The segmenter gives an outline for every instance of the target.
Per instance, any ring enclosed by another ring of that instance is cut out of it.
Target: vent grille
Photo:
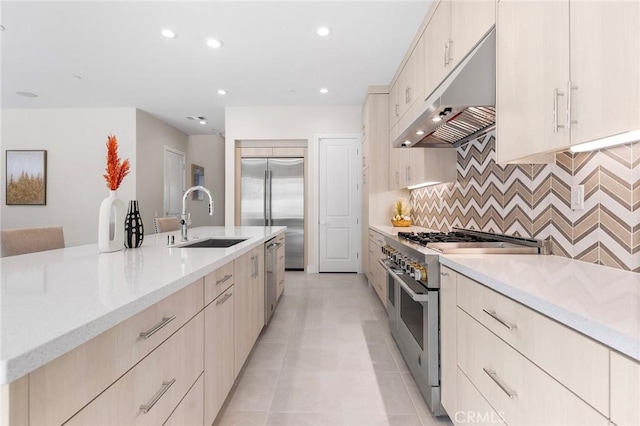
[[[425,137],[418,145],[427,144],[439,144],[443,143],[459,145],[478,136],[483,132],[487,131],[495,125],[495,107],[468,107],[443,124],[437,127],[434,132]]]

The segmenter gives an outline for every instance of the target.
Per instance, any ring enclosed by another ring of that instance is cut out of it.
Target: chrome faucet
[[[188,195],[192,192],[198,190],[202,191],[208,195],[209,201],[209,215],[212,216],[214,211],[214,203],[212,195],[210,191],[203,186],[194,186],[187,189],[184,194],[182,200],[181,225],[181,241],[183,242],[188,241],[187,234],[187,226],[190,219],[186,212],[186,203]]]

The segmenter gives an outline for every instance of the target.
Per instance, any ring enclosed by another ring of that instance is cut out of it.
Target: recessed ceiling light
[[[207,45],[212,48],[214,48],[216,49],[221,47],[222,46],[222,42],[216,39],[211,39],[207,40]]]
[[[407,140],[406,139],[403,143],[403,144],[405,147],[411,145],[411,141]]]
[[[321,88],[320,91],[321,94],[326,94],[330,91],[326,88]]]
[[[19,95],[24,97],[33,98],[37,98],[38,96],[37,94],[30,92],[15,92]]]
[[[324,27],[319,27],[317,30],[317,34],[322,37],[325,37],[331,34],[331,30],[327,27],[326,27],[322,26]]]
[[[164,37],[172,39],[177,37],[177,34],[173,31],[169,29],[163,29],[161,32],[161,33]]]
[[[201,125],[205,125],[208,123],[204,120],[200,120],[199,122]]]
[[[416,133],[416,135],[419,135],[420,136],[425,134],[426,133],[422,130],[418,130]]]
[[[227,91],[223,89],[220,89],[216,92],[220,95],[226,95],[227,93]]]
[[[432,121],[437,122],[441,121],[443,119],[439,116],[434,116],[432,119]]]

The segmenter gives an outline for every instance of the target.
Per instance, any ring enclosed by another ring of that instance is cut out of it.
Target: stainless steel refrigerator
[[[241,158],[241,224],[248,226],[288,226],[285,235],[285,269],[303,270],[304,266],[304,158]]]

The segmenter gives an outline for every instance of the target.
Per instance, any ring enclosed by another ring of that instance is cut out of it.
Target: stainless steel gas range
[[[433,232],[425,233],[399,233],[397,237],[386,237],[386,244],[382,249],[387,258],[380,261],[387,272],[387,310],[391,332],[427,404],[435,415],[445,415],[440,402],[440,349],[439,322],[440,254],[472,253],[491,254],[549,254],[548,244],[544,241],[455,228],[452,232],[446,233]]]

